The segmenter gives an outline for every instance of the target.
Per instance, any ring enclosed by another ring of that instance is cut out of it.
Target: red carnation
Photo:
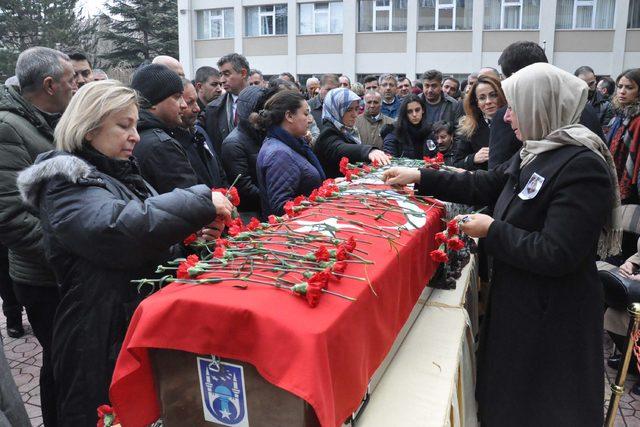
[[[228,230],[228,234],[231,236],[235,236],[242,232],[246,230],[241,218],[237,218],[231,222]]]
[[[362,168],[363,171],[367,173],[370,173],[372,168],[367,165],[363,165]]]
[[[307,286],[306,293],[306,298],[309,306],[313,308],[317,306],[319,302],[320,298],[322,294],[322,288],[319,283],[313,283],[309,282]]]
[[[292,200],[288,201],[284,204],[284,210],[287,215],[292,218],[296,216],[296,214],[294,210],[295,206],[295,204]]]
[[[305,196],[301,195],[299,195],[293,200],[295,205],[298,206],[302,204],[306,199],[305,200]]]
[[[274,225],[278,224],[278,220],[276,216],[274,215],[269,215],[268,218],[268,223],[272,225]]]
[[[372,166],[376,168],[378,168],[380,166],[380,162],[376,159],[374,159],[373,163],[372,161]]]
[[[351,180],[352,182],[352,172],[348,170],[347,169],[344,173],[346,180],[350,182]]]
[[[342,273],[344,272],[347,266],[347,263],[343,261],[337,261],[333,263],[332,270],[333,272]]]
[[[309,286],[313,285],[317,285],[320,289],[326,289],[328,285],[328,282],[330,278],[330,271],[325,270],[316,273],[308,279],[308,284]]]
[[[213,256],[219,258],[223,258],[225,254],[226,250],[225,246],[216,246],[216,247],[213,253]]]
[[[183,244],[186,246],[188,246],[195,242],[197,239],[197,237],[195,233],[193,233],[183,240]]]
[[[453,236],[459,233],[459,229],[457,220],[453,219],[447,223],[447,229],[449,236]]]
[[[240,198],[236,187],[230,187],[227,196],[233,205],[237,207],[240,203]]]
[[[443,163],[444,161],[444,157],[442,153],[440,152],[438,152],[435,158],[435,162],[439,163]]]
[[[316,199],[318,195],[318,189],[314,189],[309,196],[308,199],[311,202],[316,202]]]
[[[438,246],[443,244],[447,242],[448,238],[443,232],[440,232],[435,235],[435,239],[436,243]]]
[[[457,251],[462,250],[465,246],[465,245],[463,241],[457,237],[453,237],[447,241],[447,247],[452,250]]]
[[[189,268],[194,267],[200,261],[197,255],[192,254],[187,257],[185,261],[181,262],[180,263],[177,270],[177,279],[188,279],[191,277],[188,272]]]
[[[345,246],[348,252],[353,252],[355,249],[357,245],[357,244],[354,237],[352,236],[350,236],[347,240],[347,241],[343,243]]]
[[[253,216],[247,225],[247,229],[251,231],[261,228],[261,224],[259,220],[256,218],[254,217]]]
[[[339,245],[337,250],[336,253],[336,260],[341,261],[345,260],[349,258],[349,254],[345,246],[341,244],[342,245]]]
[[[450,260],[449,259],[447,255],[445,251],[440,250],[435,250],[430,252],[430,256],[433,261],[440,263],[446,263]]]
[[[229,242],[227,239],[219,238],[217,240],[216,238],[215,245],[218,246],[229,246]]]
[[[328,261],[330,258],[330,254],[326,247],[327,246],[321,245],[315,252],[314,254],[316,261]]]
[[[116,424],[121,424],[117,416],[114,412],[112,407],[105,404],[97,408],[98,420],[97,427],[110,427]]]
[[[339,169],[341,173],[345,174],[345,173],[348,169],[349,159],[346,157],[342,157],[339,163]]]

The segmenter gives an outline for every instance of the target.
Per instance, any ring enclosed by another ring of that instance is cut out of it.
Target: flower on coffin
[[[435,239],[437,246],[439,246],[446,243],[448,239],[448,237],[445,233],[441,232],[440,232],[435,235]]]
[[[357,245],[354,237],[352,236],[350,236],[348,240],[347,238],[347,241],[343,243],[345,246],[348,252],[352,252],[355,250],[356,246]]]
[[[321,245],[314,253],[314,259],[317,261],[327,261],[329,260],[331,255],[325,245]]]
[[[453,219],[447,223],[447,230],[449,237],[453,237],[453,236],[458,234],[459,232],[459,226],[457,220]]]
[[[450,260],[446,252],[442,250],[438,249],[430,252],[430,256],[432,260],[438,263],[446,263]]]
[[[246,231],[246,228],[240,217],[237,218],[229,222],[228,227],[228,233],[231,237],[236,236],[242,232]]]
[[[189,269],[196,266],[200,260],[197,255],[192,254],[187,257],[185,261],[180,262],[177,271],[177,279],[188,279],[192,276],[189,273]]]
[[[440,168],[440,166],[444,165],[444,157],[442,153],[437,153],[437,155],[433,158],[431,158],[426,156],[422,157],[426,167],[432,168],[436,170]]]
[[[221,245],[222,246],[216,246],[216,247],[213,253],[213,256],[217,258],[223,258],[225,254],[226,250],[226,247]]]
[[[121,423],[111,406],[105,404],[97,408],[98,421],[97,422],[97,427],[110,427]]]
[[[194,233],[192,233],[183,240],[183,244],[186,246],[188,246],[197,241],[197,235]]]
[[[211,190],[214,192],[218,192],[222,194],[231,202],[233,206],[239,206],[240,202],[240,198],[236,187],[231,186],[229,189],[223,188],[215,188]]]
[[[343,273],[345,270],[347,266],[347,263],[343,261],[338,261],[334,262],[331,268],[331,271],[335,273]]]
[[[247,230],[252,231],[258,230],[262,228],[262,224],[261,223],[257,218],[253,217],[252,217],[246,227]]]
[[[452,250],[454,251],[458,251],[462,250],[465,246],[465,244],[461,239],[457,237],[453,237],[447,241],[447,247]]]

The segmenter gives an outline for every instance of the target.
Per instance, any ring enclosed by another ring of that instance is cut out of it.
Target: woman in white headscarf
[[[480,340],[476,394],[483,426],[601,426],[603,421],[603,296],[595,265],[596,254],[606,256],[619,250],[621,233],[614,212],[619,203],[616,174],[611,156],[602,140],[577,122],[587,100],[588,88],[583,81],[549,64],[539,63],[524,68],[502,83],[509,107],[505,118],[523,144],[522,152],[494,171],[469,173],[393,168],[385,173],[387,183],[398,185],[417,183],[422,193],[465,204],[495,206],[493,218],[483,214],[469,215],[461,222],[461,229],[472,237],[486,237],[486,252],[493,258],[489,304]]]
[[[372,162],[376,161],[382,165],[389,164],[389,158],[383,151],[373,146],[362,144],[358,130],[354,127],[358,113],[360,97],[350,90],[345,88],[336,88],[328,92],[323,102],[322,123],[321,132],[314,146],[314,151],[329,178],[339,177],[339,164],[342,157],[347,157],[350,162]]]

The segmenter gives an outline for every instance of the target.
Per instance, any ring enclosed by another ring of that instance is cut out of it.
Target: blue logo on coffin
[[[217,357],[211,359],[198,357],[197,360],[204,414],[205,420],[231,427],[249,427],[243,371],[242,366],[220,361]]]

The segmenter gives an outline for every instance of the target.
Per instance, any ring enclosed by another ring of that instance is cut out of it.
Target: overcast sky
[[[78,3],[79,6],[83,8],[84,13],[91,15],[95,15],[101,12],[107,0],[80,0]]]

